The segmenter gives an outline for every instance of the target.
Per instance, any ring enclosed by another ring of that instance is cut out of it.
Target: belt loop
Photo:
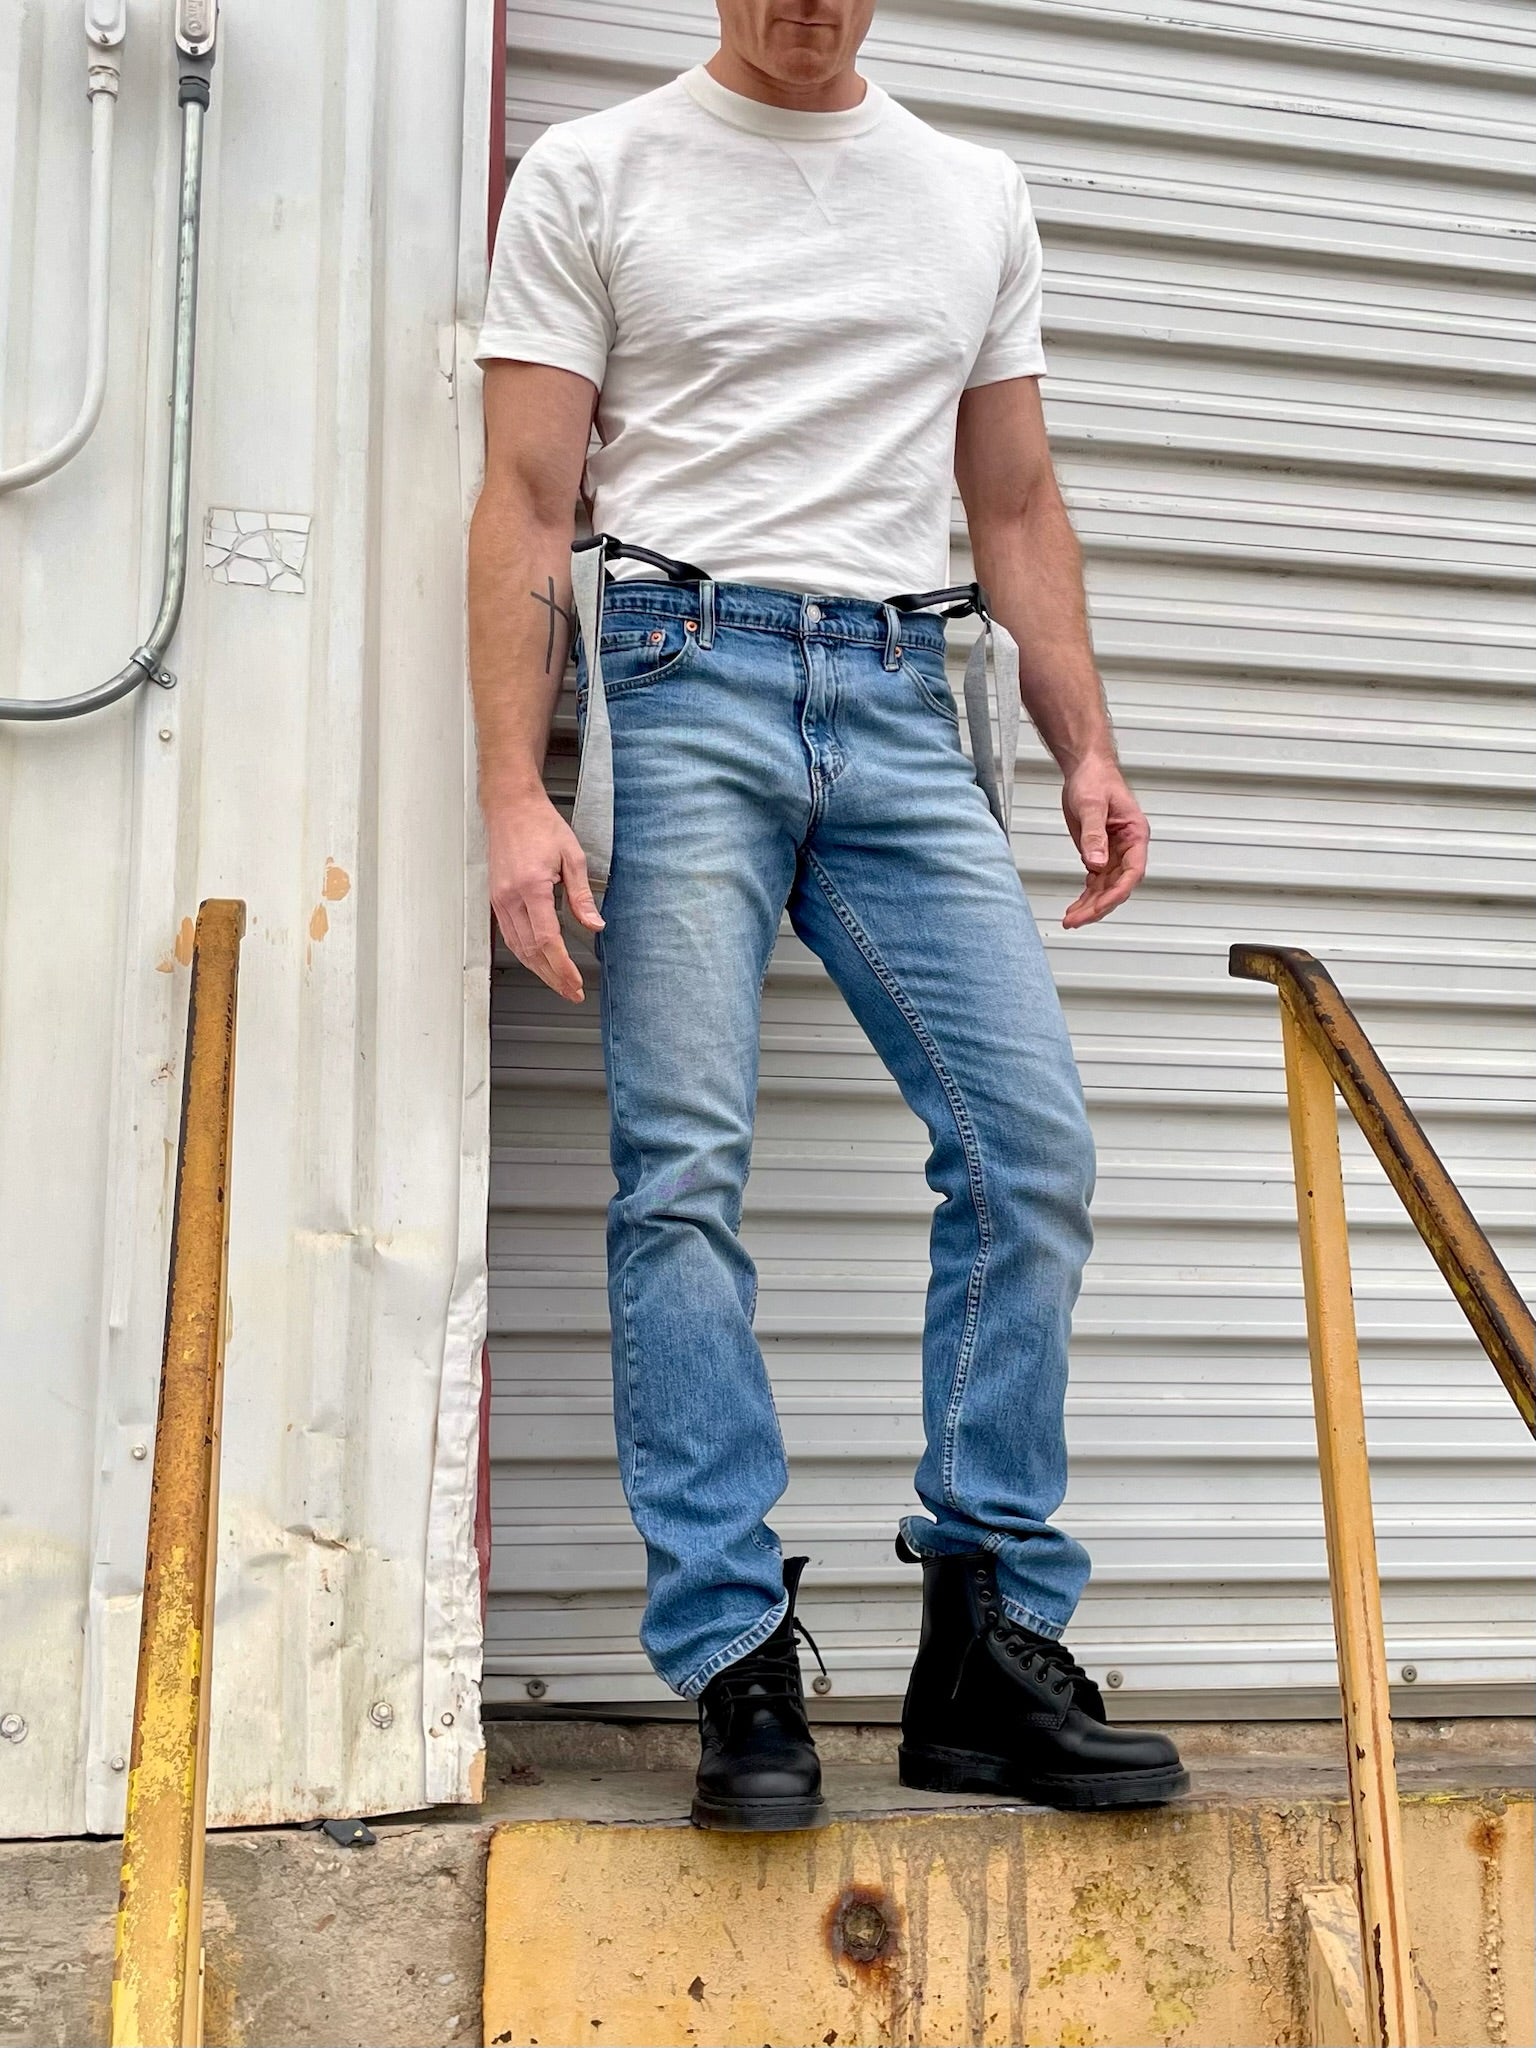
[[[886,624],[886,642],[883,663],[885,670],[895,672],[901,668],[901,637],[900,618],[895,606],[888,602],[881,605],[881,610]]]
[[[704,579],[698,583],[699,623],[697,643],[700,648],[707,650],[712,647],[715,635],[716,613],[715,584],[712,580]]]

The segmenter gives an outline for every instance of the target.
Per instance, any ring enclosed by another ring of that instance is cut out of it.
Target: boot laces
[[[1029,1658],[1045,1674],[1061,1676],[1063,1690],[1070,1690],[1075,1704],[1100,1718],[1104,1713],[1102,1696],[1097,1685],[1071,1654],[1064,1642],[1023,1630],[1005,1619],[996,1624],[995,1633],[1009,1657]]]
[[[1104,1720],[1104,1696],[1064,1643],[1051,1636],[1037,1636],[1031,1628],[1023,1628],[1000,1615],[990,1631],[1006,1657],[1016,1657],[1020,1663],[1032,1663],[1044,1678],[1057,1680],[1056,1692],[1069,1695],[1074,1704],[1098,1720]],[[976,1646],[974,1637],[967,1649],[967,1655]]]
[[[765,1655],[763,1645],[722,1672],[713,1684],[719,1704],[728,1710],[740,1707],[754,1708],[778,1701],[788,1701],[804,1713],[803,1686],[793,1639],[803,1641],[813,1654],[822,1677],[827,1675],[824,1659],[810,1631],[798,1616],[792,1616],[792,1641],[787,1654],[778,1651]]]

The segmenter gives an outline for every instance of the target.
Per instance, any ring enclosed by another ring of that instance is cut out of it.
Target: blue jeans
[[[871,603],[726,584],[706,587],[633,580],[609,584],[601,638],[614,748],[614,856],[600,940],[602,1021],[617,1189],[607,1225],[616,1425],[623,1485],[649,1560],[642,1642],[659,1675],[686,1697],[771,1634],[786,1611],[778,1541],[765,1520],[788,1484],[782,1437],[753,1323],[757,1274],[737,1235],[753,1136],[762,987],[782,912],[829,972],[932,1139],[926,1177],[936,1193],[923,1349],[924,1449],[915,1484],[926,1513],[902,1524],[918,1552],[993,1551],[1006,1612],[1042,1635],[1062,1632],[1089,1574],[1084,1548],[1050,1522],[1065,1489],[1064,1401],[1070,1316],[1091,1242],[1092,1143],[1058,997],[1008,848],[962,750],[937,617],[897,615]]]

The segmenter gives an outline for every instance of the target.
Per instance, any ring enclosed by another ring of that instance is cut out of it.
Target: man
[[[626,105],[550,129],[520,164],[500,224],[483,335],[488,468],[469,546],[471,660],[494,910],[517,958],[569,1001],[584,997],[556,903],[597,939],[616,1191],[608,1231],[616,1422],[623,1484],[649,1557],[643,1644],[662,1678],[700,1706],[699,1825],[761,1829],[817,1826],[824,1816],[795,1643],[799,1558],[784,1562],[766,1519],[788,1478],[770,1388],[752,1328],[756,1274],[737,1237],[752,1136],[762,983],[782,911],[823,961],[931,1135],[932,1263],[923,1355],[926,1448],[897,1550],[924,1569],[924,1630],[903,1714],[902,1781],[1090,1807],[1156,1803],[1185,1788],[1177,1752],[1163,1736],[1107,1727],[1098,1693],[1059,1641],[1089,1572],[1083,1548],[1049,1522],[1064,1492],[1068,1323],[1090,1242],[1091,1143],[1061,1012],[1005,835],[1018,693],[1063,772],[1063,811],[1087,874],[1065,926],[1087,925],[1122,904],[1144,873],[1148,826],[1120,770],[1087,632],[1078,547],[1053,477],[1038,395],[1041,254],[1022,177],[1004,154],[940,136],[856,72],[873,0],[719,0],[722,45],[708,64]],[[995,731],[979,658],[966,691],[975,770],[963,750],[943,658],[946,584],[951,478],[958,478],[1006,698]],[[655,554],[576,554],[582,770],[574,831],[545,796],[540,774],[573,624],[573,509],[586,481],[594,531]]]

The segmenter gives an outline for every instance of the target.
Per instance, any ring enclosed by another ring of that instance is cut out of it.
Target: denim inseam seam
[[[956,1354],[955,1379],[946,1415],[941,1465],[946,1502],[957,1507],[954,1487],[954,1443],[979,1320],[982,1293],[992,1240],[977,1138],[958,1087],[921,1015],[885,964],[876,947],[813,855],[806,853],[807,864],[832,909],[908,1025],[932,1067],[950,1109],[965,1158],[978,1230],[978,1249],[967,1284],[966,1313]]]

